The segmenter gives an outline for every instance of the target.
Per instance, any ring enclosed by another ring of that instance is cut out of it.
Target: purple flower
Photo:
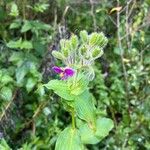
[[[55,73],[59,74],[62,80],[65,80],[69,78],[67,77],[72,77],[75,73],[75,71],[71,68],[68,67],[64,68],[59,67],[55,66],[51,69],[53,69]]]
[[[51,68],[56,72],[54,73],[56,73],[60,74],[64,72],[63,69],[62,69],[59,67],[55,66]]]

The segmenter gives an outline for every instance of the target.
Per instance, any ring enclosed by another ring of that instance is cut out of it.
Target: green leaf
[[[45,4],[44,2],[44,4],[40,3],[39,3],[35,4],[35,6],[33,8],[33,9],[35,12],[39,12],[43,13],[49,6],[49,4]]]
[[[31,41],[25,41],[27,40],[23,41],[22,42],[20,46],[21,49],[33,49],[33,46]]]
[[[29,78],[27,79],[26,88],[28,92],[29,92],[33,89],[37,82],[38,81],[34,78]]]
[[[76,97],[75,100],[75,110],[79,118],[88,122],[89,122],[89,123],[94,125],[95,123],[95,107],[93,103],[92,97],[88,91],[86,89],[86,91],[81,94],[81,95]]]
[[[26,74],[28,73],[29,69],[25,64],[20,67],[16,69],[16,79],[18,84],[22,84],[23,82],[23,80]]]
[[[10,101],[12,97],[12,89],[8,87],[4,86],[0,91],[0,95],[3,100],[5,100]]]
[[[114,51],[114,53],[120,56],[121,55],[121,51],[120,48],[116,47],[115,47],[113,51]]]
[[[44,56],[45,53],[47,49],[47,45],[44,43],[43,45],[42,41],[38,40],[37,41],[33,41],[33,47],[36,51],[39,56]]]
[[[65,82],[66,81],[58,80],[52,80],[50,81],[46,84],[44,86],[49,89],[54,90],[54,94],[55,93],[64,99],[67,100],[71,101],[74,100],[75,96],[74,98],[74,95],[71,94],[69,88]]]
[[[73,101],[67,101],[63,99],[61,101],[63,105],[63,108],[68,112],[72,112],[73,108],[74,110],[74,105]]]
[[[32,23],[31,25],[30,21],[25,21],[23,27],[22,25],[21,32],[23,33],[28,31],[32,29]]]
[[[32,49],[33,47],[32,42],[28,41],[24,40],[26,41],[22,41],[21,37],[19,40],[15,41],[9,41],[11,42],[7,43],[7,47],[16,49],[20,48],[18,49]]]
[[[12,3],[10,15],[14,17],[17,17],[19,14],[18,6],[14,3]]]
[[[3,86],[4,85],[5,85],[11,82],[13,82],[13,78],[10,76],[6,74],[7,75],[3,75],[0,79],[0,80]]]
[[[11,41],[7,43],[7,47],[16,49],[19,48],[22,42],[22,41],[21,37],[19,40],[15,41]]]
[[[97,128],[95,135],[101,139],[102,139],[107,136],[114,126],[113,121],[111,119],[107,118],[98,118],[96,122],[96,130]]]
[[[70,78],[71,82],[67,82],[69,83],[67,84],[71,83],[70,84],[69,88],[70,87],[71,94],[76,95],[76,96],[81,94],[86,90],[87,90],[88,87],[87,86],[89,82],[88,81],[85,76],[84,76],[80,74],[79,74],[76,80],[76,83],[72,85],[74,78]]]
[[[10,57],[9,60],[10,62],[14,62],[13,63],[18,65],[18,67],[21,63],[22,65],[22,61],[23,62],[25,57],[24,54],[25,53],[19,52],[13,52]]]
[[[83,146],[81,142],[79,133],[77,129],[72,129],[71,127],[67,127],[66,129],[61,132],[58,138],[56,143],[55,150],[83,150]]]
[[[20,27],[21,25],[21,21],[22,20],[18,19],[16,20],[12,23],[11,23],[9,28],[12,29],[16,29]]]
[[[17,149],[18,150],[31,150],[36,148],[33,148],[33,144],[31,143],[27,144],[26,142],[25,144],[23,144],[21,148]]]
[[[44,87],[41,83],[40,85],[39,83],[38,88],[36,91],[36,94],[37,92],[39,96],[40,94],[40,97],[44,96],[45,92]]]
[[[148,65],[149,63],[150,65],[150,54],[147,54],[144,58],[144,64]]]
[[[86,122],[83,126],[81,126],[79,130],[80,130],[81,140],[83,144],[96,144],[100,141],[94,134],[94,130],[91,128],[89,126]]]
[[[80,119],[81,118],[76,117],[76,126],[78,129],[83,126],[86,122],[85,121]]]
[[[94,127],[87,123],[85,123],[85,124],[81,126],[79,130],[80,130],[81,139],[82,143],[87,144],[96,144],[101,141],[101,140],[107,136],[113,127],[114,125],[113,126],[113,121],[111,119],[105,118],[98,118],[96,121],[96,126]]]
[[[42,22],[38,21],[31,21],[32,25],[32,29],[41,30],[47,31],[51,29],[51,26]]]
[[[3,71],[1,69],[0,71],[0,79],[1,79],[3,75]]]
[[[4,139],[1,139],[0,142],[0,150],[12,150]]]

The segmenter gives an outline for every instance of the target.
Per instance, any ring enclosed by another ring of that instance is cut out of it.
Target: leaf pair
[[[75,79],[76,78],[71,78],[67,81],[59,80],[52,80],[48,82],[48,83],[44,85],[45,87],[54,91],[54,93],[55,93],[59,96],[65,100],[70,101],[74,101],[77,95],[79,95],[83,93],[87,87],[87,81],[84,80],[84,78],[81,78],[79,75],[79,78]]]
[[[98,118],[96,122],[96,128],[98,128],[94,131],[87,125],[89,124],[83,124],[85,125],[81,126],[79,130],[77,129],[73,129],[70,127],[68,127],[61,132],[57,140],[55,150],[84,150],[84,144],[95,144],[97,143],[109,134],[109,132],[113,127],[113,123],[111,119],[105,118]]]

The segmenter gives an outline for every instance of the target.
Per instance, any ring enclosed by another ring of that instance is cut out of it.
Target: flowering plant
[[[44,86],[49,89],[54,91],[57,95],[61,97],[61,100],[66,111],[70,112],[72,119],[72,125],[65,128],[60,134],[58,138],[56,143],[55,150],[84,150],[86,144],[95,144],[101,141],[105,137],[109,134],[109,132],[113,127],[113,122],[111,119],[100,116],[97,114],[97,110],[94,104],[94,98],[89,91],[88,86],[90,80],[91,82],[94,78],[94,72],[93,67],[95,59],[99,58],[103,53],[103,49],[107,43],[107,39],[103,33],[99,33],[95,32],[89,35],[86,31],[80,31],[80,37],[75,36],[77,35],[72,35],[70,39],[67,40],[63,39],[60,41],[60,45],[61,51],[53,51],[53,56],[58,59],[62,60],[62,61],[66,67],[59,67],[55,66],[52,68],[54,72],[60,75],[60,80],[51,80]]]

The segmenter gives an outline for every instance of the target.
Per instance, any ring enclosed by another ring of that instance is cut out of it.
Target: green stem
[[[72,121],[72,128],[75,129],[75,116],[74,109],[71,113]]]

